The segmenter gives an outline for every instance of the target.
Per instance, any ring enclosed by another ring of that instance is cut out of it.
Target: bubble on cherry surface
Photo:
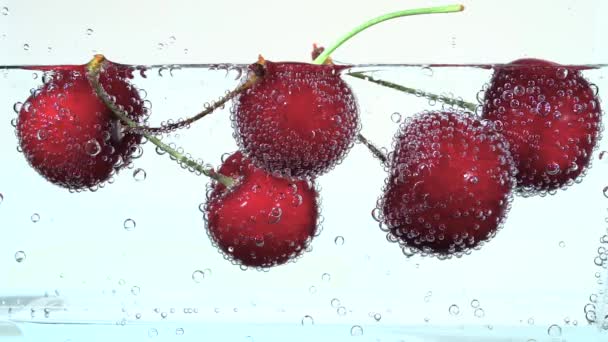
[[[14,256],[16,262],[21,263],[26,260],[26,253],[23,251],[17,251]]]
[[[355,325],[351,327],[350,334],[352,336],[362,336],[363,334],[363,328],[359,325]]]
[[[313,317],[309,315],[305,315],[302,319],[301,321],[301,325],[303,326],[307,326],[314,325],[314,321]]]
[[[85,151],[89,156],[94,157],[98,155],[101,151],[101,147],[99,143],[96,139],[92,139],[86,142],[84,147]]]
[[[135,181],[140,182],[144,181],[146,179],[147,175],[145,170],[141,168],[138,168],[133,171],[133,179],[134,177]]]
[[[30,218],[33,223],[36,223],[40,221],[40,215],[37,213],[33,213],[35,214],[32,214]]]
[[[124,220],[123,224],[123,228],[127,231],[131,231],[135,229],[136,228],[136,224],[135,220],[131,219],[132,218],[128,218]]]

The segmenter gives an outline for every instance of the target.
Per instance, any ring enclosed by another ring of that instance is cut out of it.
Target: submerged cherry
[[[493,121],[496,128],[506,137],[519,172],[517,176],[518,191],[525,195],[565,188],[586,172],[589,166],[591,155],[601,134],[601,110],[596,88],[583,77],[580,68],[565,66],[546,61],[534,59],[522,59],[497,68],[485,95],[483,106],[483,117]]]
[[[233,109],[235,135],[239,145],[247,157],[257,166],[269,172],[287,177],[300,178],[315,177],[327,172],[342,160],[352,146],[359,127],[359,114],[356,100],[350,88],[340,77],[340,71],[345,67],[330,65],[318,65],[302,63],[277,63],[265,61],[261,80],[239,96]],[[261,64],[253,64],[252,68],[259,70]]]
[[[218,172],[223,175],[237,179],[237,183],[229,189],[218,183],[214,184],[205,207],[207,230],[214,244],[234,262],[241,265],[257,267],[269,267],[286,263],[300,255],[307,247],[317,230],[317,221],[319,214],[317,192],[312,182],[308,181],[291,182],[285,179],[275,177],[256,167],[238,151],[226,159]]]
[[[490,123],[480,121],[467,113],[445,112],[424,112],[403,123],[395,139],[395,149],[390,159],[390,173],[382,196],[375,211],[376,217],[388,231],[388,239],[399,243],[407,253],[420,252],[446,258],[454,255],[459,256],[493,237],[502,224],[510,207],[511,195],[516,171],[504,137],[494,131]]]
[[[96,95],[87,78],[85,66],[72,66],[53,69],[44,85],[26,100],[20,109],[16,131],[20,146],[28,162],[35,170],[52,183],[73,190],[92,188],[109,179],[114,171],[122,168],[130,162],[130,158],[141,138],[139,135],[123,132],[120,122]],[[129,112],[133,120],[140,121],[144,113],[143,103],[136,90],[129,82],[130,72],[113,64],[109,65],[100,75],[100,82],[116,103]]]

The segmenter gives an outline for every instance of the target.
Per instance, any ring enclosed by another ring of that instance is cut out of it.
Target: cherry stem
[[[130,128],[130,130],[141,133],[145,132],[154,133],[167,133],[188,126],[223,106],[229,101],[243,91],[251,87],[256,82],[257,78],[254,76],[249,78],[246,82],[228,93],[217,101],[212,103],[212,104],[201,112],[185,120],[181,120],[177,122],[160,127],[156,127],[138,126]]]
[[[137,130],[139,128],[136,122],[129,118],[128,113],[120,108],[112,101],[110,97],[104,89],[99,81],[99,74],[103,66],[107,61],[103,55],[96,55],[87,65],[87,73],[88,79],[96,94],[105,105],[126,125],[130,128]],[[234,184],[235,180],[229,177],[220,174],[211,169],[206,168],[195,161],[187,157],[166,144],[156,137],[146,132],[140,132],[144,137],[174,158],[180,164],[185,165],[219,182],[228,188]]]
[[[407,87],[387,81],[379,79],[377,79],[360,72],[355,72],[351,73],[347,73],[347,75],[374,83],[380,85],[396,90],[407,93],[437,101],[450,105],[455,106],[474,112],[476,111],[477,105],[463,100],[455,99],[451,97],[440,95],[438,95],[417,89]]]
[[[372,26],[385,21],[401,17],[408,16],[426,14],[432,14],[445,13],[460,12],[464,10],[464,6],[459,4],[457,5],[453,5],[436,7],[412,9],[399,11],[386,14],[366,22],[358,26],[342,37],[335,43],[318,56],[314,61],[313,64],[323,64],[326,60],[337,48],[357,34],[366,29]]]
[[[371,153],[375,156],[384,164],[386,164],[387,158],[387,156],[371,142],[361,134],[357,134],[357,139],[369,149]]]

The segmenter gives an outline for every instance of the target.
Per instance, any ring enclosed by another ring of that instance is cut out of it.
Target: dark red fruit
[[[497,68],[485,95],[483,107],[483,118],[494,121],[496,127],[506,138],[510,145],[510,149],[519,171],[517,178],[518,191],[525,195],[555,190],[572,184],[588,168],[590,159],[601,132],[601,111],[596,87],[592,86],[581,74],[580,68],[564,66],[551,62],[533,59],[522,59]]]
[[[131,155],[142,137],[129,133],[124,133],[118,120],[110,110],[97,97],[86,76],[85,66],[72,66],[54,69],[51,78],[22,105],[18,116],[17,133],[20,146],[29,164],[50,182],[72,190],[93,189],[102,182],[110,178],[113,172],[129,163]],[[108,94],[112,96],[114,101],[128,111],[133,120],[140,121],[144,112],[143,103],[136,89],[128,82],[129,72],[110,63],[100,74],[100,82]]]
[[[437,112],[424,112],[405,122],[394,139],[395,150],[390,158],[390,173],[378,207],[374,213],[388,231],[388,238],[401,244],[405,253],[421,252],[445,258],[455,254],[459,256],[493,237],[502,224],[510,207],[511,195],[516,171],[504,137],[493,131],[490,124],[465,113]]]
[[[318,208],[317,191],[312,183],[305,181],[291,182],[285,179],[275,177],[256,167],[243,157],[240,152],[236,152],[225,161],[218,172],[224,175],[238,179],[238,183],[231,189],[226,189],[223,185],[216,183],[213,187],[205,208],[208,232],[214,243],[236,263],[247,266],[260,267],[269,267],[282,264],[300,255],[307,247],[317,229]]]
[[[235,131],[239,146],[255,165],[269,172],[295,178],[315,177],[328,171],[341,161],[353,144],[359,125],[359,117],[357,104],[351,89],[340,77],[340,72],[344,67],[329,65],[316,65],[301,63],[275,63],[266,61],[264,69],[264,76],[259,82],[238,97],[233,110]],[[252,68],[259,68],[259,64],[254,64]]]

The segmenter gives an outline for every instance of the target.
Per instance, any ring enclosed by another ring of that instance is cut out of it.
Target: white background
[[[146,169],[147,180],[136,183],[130,169],[116,177],[116,182],[95,193],[71,194],[50,184],[36,174],[17,151],[10,120],[14,118],[13,104],[26,98],[29,89],[41,84],[29,71],[9,71],[0,75],[0,150],[0,192],[4,197],[0,210],[0,295],[37,295],[58,290],[72,311],[85,318],[134,320],[137,312],[147,321],[161,320],[154,307],[166,312],[178,308],[168,320],[299,322],[306,315],[314,316],[315,324],[426,325],[526,326],[530,317],[543,334],[551,323],[570,329],[565,318],[585,325],[583,307],[598,289],[595,273],[601,270],[593,264],[601,234],[605,234],[606,200],[603,194],[608,166],[601,163],[595,153],[595,165],[583,183],[549,198],[517,199],[504,230],[482,250],[464,258],[443,262],[415,257],[407,261],[396,245],[389,244],[370,216],[386,174],[362,146],[357,145],[338,169],[321,178],[325,230],[313,243],[313,251],[294,264],[273,269],[270,273],[244,272],[224,261],[209,243],[198,206],[204,199],[206,180],[183,171],[148,145],[134,167]],[[436,1],[137,1],[0,1],[0,6],[9,8],[9,15],[0,15],[0,65],[84,63],[97,51],[118,62],[141,64],[212,63],[225,62],[251,63],[261,52],[267,59],[308,61],[312,42],[328,45],[351,28],[372,17],[400,9],[449,3]],[[604,15],[608,9],[606,1],[470,1],[463,13],[405,18],[384,23],[359,35],[334,54],[336,60],[355,63],[472,63],[505,62],[524,56],[544,58],[564,63],[604,63],[608,61],[606,44],[600,34],[608,31]],[[197,112],[203,104],[236,85],[236,73],[191,71],[177,70],[172,77],[152,75],[147,80],[137,79],[135,84],[146,89],[153,104],[153,123]],[[364,134],[382,146],[388,146],[397,127],[389,118],[394,111],[405,117],[431,106],[424,100],[349,78],[360,102]],[[406,84],[437,92],[450,91],[470,101],[490,75],[489,71],[436,69],[432,77],[419,68],[377,74]],[[236,149],[225,109],[170,140],[197,156],[217,165],[222,153]],[[199,285],[191,280],[193,270],[209,268],[213,273]],[[605,72],[595,71],[588,74],[605,95]],[[474,317],[470,302],[477,298],[486,312],[483,318]],[[350,311],[342,318],[329,303],[335,297]],[[123,230],[123,221],[129,217],[138,223],[133,232]],[[15,263],[14,254],[19,249],[28,253],[25,263]],[[199,316],[179,315],[185,307],[198,307]],[[447,312],[450,305],[459,304],[461,314],[453,316]],[[376,323],[368,313],[381,312],[382,320]],[[344,236],[344,246],[334,245],[335,236]],[[31,223],[32,213],[39,213],[41,222]],[[138,296],[131,295],[133,285],[142,289]],[[329,281],[321,280],[324,273],[332,275]]]

